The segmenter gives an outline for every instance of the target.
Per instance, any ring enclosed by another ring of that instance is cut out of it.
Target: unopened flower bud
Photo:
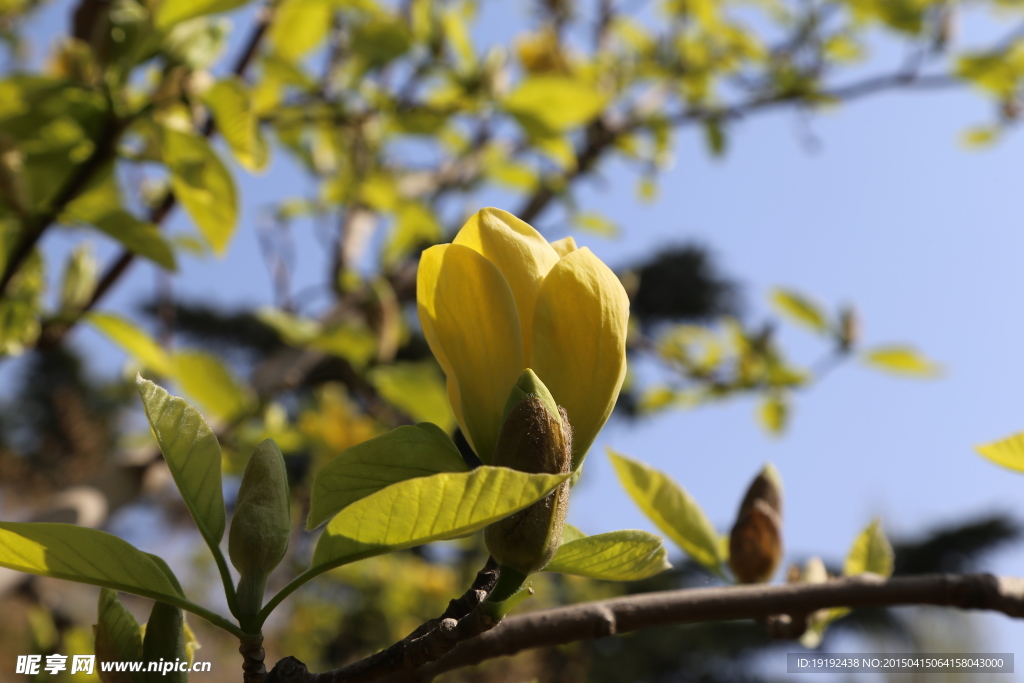
[[[255,614],[261,607],[266,578],[283,558],[288,548],[290,533],[290,502],[287,474],[282,453],[274,442],[268,439],[262,442],[255,450],[244,472],[229,533],[229,555],[232,563],[241,575],[238,588],[239,606],[244,614]]]
[[[552,412],[553,401],[546,389],[531,371],[526,370],[513,391],[527,394],[508,411],[491,463],[529,473],[564,474],[571,469],[571,433],[566,415],[557,409]],[[569,485],[568,479],[541,501],[491,525],[485,531],[485,542],[492,556],[504,568],[510,568],[525,576],[544,567],[554,555],[560,543],[568,503]],[[536,392],[528,390],[534,381]],[[547,394],[548,401],[541,394]]]
[[[768,464],[749,487],[740,507],[736,522],[730,535],[730,567],[737,580],[742,583],[765,583],[774,575],[782,556],[782,492],[781,481],[775,468]]]

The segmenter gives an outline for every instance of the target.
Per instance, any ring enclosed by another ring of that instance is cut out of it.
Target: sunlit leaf
[[[315,573],[365,558],[473,532],[528,506],[544,497],[570,475],[529,474],[501,467],[480,466],[470,472],[439,474],[407,480],[387,487],[346,507],[329,522],[317,544],[310,572]]]
[[[450,432],[455,428],[456,421],[449,402],[444,377],[434,362],[401,362],[390,365],[382,365],[372,368],[369,372],[367,378],[381,397],[417,421],[430,422],[439,426],[446,432]]]
[[[1001,440],[977,446],[976,449],[979,454],[997,464],[1015,471],[1024,472],[1024,431]]]
[[[225,166],[204,138],[165,127],[163,134],[163,155],[171,176],[171,185],[176,197],[182,204],[199,230],[210,243],[216,254],[223,255],[235,231],[238,212],[238,202],[233,179]]]
[[[347,449],[326,464],[316,476],[312,488],[307,529],[313,529],[347,506],[392,484],[409,479],[447,472],[465,472],[468,467],[451,439],[434,424],[422,423],[415,426],[401,426],[387,433]]]
[[[785,430],[789,417],[789,402],[785,393],[773,391],[767,394],[761,399],[758,409],[758,416],[760,423],[765,430],[774,435],[780,435]]]
[[[0,566],[27,573],[95,585],[181,605],[188,603],[164,574],[163,570],[148,556],[123,540],[105,532],[68,524],[0,522]]]
[[[574,226],[581,230],[601,236],[610,238],[619,235],[619,226],[600,213],[594,212],[580,212],[572,215],[571,219]]]
[[[941,374],[941,367],[923,356],[913,348],[904,346],[891,346],[887,347],[880,347],[866,351],[863,357],[864,362],[870,366],[893,374],[923,378],[932,378]]]
[[[154,23],[158,29],[164,30],[182,21],[196,17],[217,13],[226,12],[246,4],[247,0],[162,0],[154,16]]]
[[[79,310],[86,304],[93,293],[98,279],[98,263],[88,242],[77,246],[68,258],[64,271],[60,288],[59,310],[64,312]]]
[[[247,87],[238,78],[230,78],[219,81],[205,94],[204,99],[209,107],[216,122],[218,130],[230,147],[240,165],[250,171],[258,171],[264,169],[268,161],[267,146],[260,136],[256,116]]]
[[[869,572],[885,577],[891,576],[894,566],[894,552],[889,542],[882,531],[880,522],[876,519],[863,531],[859,534],[850,550],[845,562],[843,572],[847,577]]]
[[[771,301],[778,312],[797,323],[823,334],[829,332],[829,323],[826,315],[818,305],[806,297],[794,291],[777,288],[771,292]]]
[[[143,368],[150,369],[164,376],[172,376],[175,372],[175,367],[167,353],[152,337],[128,320],[115,314],[94,312],[86,315],[85,320],[134,359]]]
[[[179,351],[174,354],[173,359],[176,370],[176,379],[182,390],[202,406],[205,412],[223,421],[231,421],[251,408],[253,401],[250,393],[234,376],[224,363],[215,355],[198,351]]]
[[[542,136],[562,133],[593,119],[603,110],[609,98],[582,79],[552,75],[535,75],[527,78],[501,102],[505,110],[517,118],[528,131]]]
[[[634,501],[656,526],[697,562],[716,571],[725,560],[722,543],[718,534],[694,499],[668,476],[653,468],[608,449],[609,456],[622,484]]]
[[[295,61],[317,47],[329,33],[331,25],[332,5],[331,0],[282,0],[275,9],[275,15],[269,31],[268,39],[278,56],[289,61]]]
[[[226,515],[223,501],[221,471],[221,447],[215,435],[198,410],[183,399],[169,394],[165,389],[139,376],[136,382],[150,426],[176,484],[201,534],[211,547],[219,547],[226,525]]]
[[[659,537],[644,531],[634,530],[625,530],[585,537],[562,544],[554,557],[543,571],[571,574],[597,579],[616,581],[634,581],[650,577],[670,568],[666,551]]]

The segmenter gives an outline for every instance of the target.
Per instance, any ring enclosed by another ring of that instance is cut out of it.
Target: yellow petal
[[[511,290],[496,266],[474,250],[457,244],[433,246],[422,254],[417,279],[417,306],[425,338],[447,377],[449,397],[460,426],[474,450],[484,463],[489,462],[501,427],[504,408],[509,392],[525,366],[521,340],[521,331]]]
[[[615,274],[587,248],[569,253],[549,272],[538,295],[533,324],[533,355],[528,362],[551,392],[558,404],[566,409],[573,431],[573,467],[578,466],[610,414],[626,373],[625,346],[629,304],[625,291]]]
[[[568,236],[564,238],[550,243],[550,245],[560,257],[564,257],[570,253],[577,250],[578,248],[572,236]]]
[[[485,208],[470,218],[457,235],[452,243],[468,247],[481,254],[494,264],[503,275],[513,293],[521,324],[524,354],[528,357],[530,352],[531,329],[537,293],[546,274],[558,261],[560,256],[534,228],[506,211],[493,208]]]

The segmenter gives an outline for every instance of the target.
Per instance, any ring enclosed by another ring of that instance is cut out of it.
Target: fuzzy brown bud
[[[546,401],[531,394],[518,402],[508,413],[498,440],[491,464],[530,473],[565,474],[571,469],[571,431],[564,411],[557,415],[552,414]],[[525,576],[544,567],[554,555],[560,543],[568,503],[569,485],[568,479],[541,501],[489,526],[485,531],[485,541],[489,551],[499,565],[516,570]]]
[[[781,481],[775,468],[768,464],[749,487],[743,500],[729,539],[730,554],[729,565],[736,579],[742,583],[764,583],[772,578],[781,560],[783,547],[781,530],[783,497]]]

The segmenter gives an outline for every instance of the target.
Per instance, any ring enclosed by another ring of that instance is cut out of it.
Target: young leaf
[[[226,525],[226,515],[223,500],[221,477],[221,447],[216,437],[197,409],[179,397],[171,396],[166,390],[139,376],[136,382],[151,427],[177,486],[200,532],[211,548],[219,547]]]
[[[165,377],[169,377],[175,374],[174,364],[161,346],[150,336],[131,322],[117,315],[105,313],[88,313],[85,320],[127,353],[140,365],[144,368],[152,370]]]
[[[165,127],[163,131],[163,157],[170,173],[172,189],[201,233],[205,236],[218,255],[223,255],[235,231],[238,211],[236,189],[231,175],[220,159],[204,138]]]
[[[779,313],[802,325],[822,334],[827,333],[829,329],[829,324],[826,316],[819,306],[814,302],[795,291],[776,288],[771,292],[771,302]]]
[[[324,466],[317,475],[313,484],[307,530],[318,527],[345,507],[394,483],[445,472],[465,472],[468,468],[454,443],[442,430],[429,422],[413,426],[403,426],[347,449]]]
[[[141,660],[148,662],[171,662],[188,660],[184,616],[181,609],[158,601],[153,606],[143,639]],[[166,671],[147,671],[145,683],[188,683],[188,672],[180,671]]]
[[[553,558],[543,571],[578,575],[596,579],[616,581],[632,581],[647,578],[671,567],[667,559],[667,554],[660,538],[645,531],[633,530],[623,530],[578,539],[562,544]]]
[[[330,31],[332,13],[333,9],[330,0],[282,0],[275,9],[275,16],[269,30],[268,41],[273,46],[275,55],[290,62],[294,62],[321,43]]]
[[[785,430],[789,415],[789,404],[786,393],[775,391],[766,394],[758,406],[758,415],[762,427],[772,435],[780,435]]]
[[[570,475],[529,474],[501,467],[481,466],[469,472],[439,474],[411,479],[389,486],[346,507],[331,520],[317,543],[309,575],[314,575],[335,567],[369,557],[471,533],[530,505],[545,497]]]
[[[173,360],[176,370],[176,378],[182,390],[204,408],[207,413],[220,420],[228,422],[245,412],[252,406],[253,400],[245,387],[237,381],[233,375],[220,359],[211,354],[198,351],[182,351],[174,354]]]
[[[863,358],[864,362],[873,367],[889,373],[922,378],[929,378],[938,376],[941,372],[941,367],[919,354],[914,348],[902,346],[889,346],[887,347],[879,347],[866,352]]]
[[[204,96],[204,100],[211,111],[220,132],[230,147],[240,165],[250,171],[259,171],[265,168],[268,158],[266,145],[260,137],[257,118],[253,109],[250,94],[241,80],[237,78],[229,78],[217,82]]]
[[[106,532],[67,524],[0,522],[0,566],[32,574],[96,585],[176,604],[188,604],[184,597],[166,576],[162,568],[146,554],[121,539]]]
[[[605,107],[608,98],[583,79],[564,76],[539,75],[528,77],[501,102],[506,111],[518,119],[527,131],[540,137],[549,137],[562,133],[591,120]]]
[[[142,657],[142,638],[139,624],[118,599],[116,591],[104,587],[100,592],[98,608],[98,623],[94,626],[95,644],[95,652],[98,663],[121,661],[140,661]],[[131,672],[104,671],[102,666],[97,666],[101,681],[105,683],[137,683]]]
[[[119,242],[130,251],[151,261],[170,271],[177,271],[176,258],[172,247],[166,240],[155,225],[140,220],[128,211],[119,209],[89,221],[93,226]]]
[[[675,542],[696,561],[717,572],[725,559],[721,539],[699,506],[689,494],[664,473],[608,449],[608,454],[625,489],[641,509],[659,529]]]
[[[562,545],[588,537],[579,528],[569,524],[565,524],[563,527],[561,542]]]
[[[845,561],[843,573],[847,576],[852,576],[868,572],[878,574],[884,577],[888,577],[892,575],[894,564],[894,552],[889,542],[882,531],[879,519],[875,520],[862,532],[857,537]]]
[[[367,374],[367,378],[381,396],[390,403],[403,411],[415,420],[436,424],[446,432],[452,431],[457,424],[447,396],[444,376],[433,361],[427,362],[401,362],[390,365],[382,365],[372,368]]]
[[[154,18],[155,27],[163,31],[182,21],[193,18],[210,14],[226,12],[245,4],[249,0],[163,0],[159,5]]]
[[[997,464],[1015,471],[1024,472],[1024,431],[1001,440],[987,444],[980,445],[976,447],[977,452],[984,457]]]

